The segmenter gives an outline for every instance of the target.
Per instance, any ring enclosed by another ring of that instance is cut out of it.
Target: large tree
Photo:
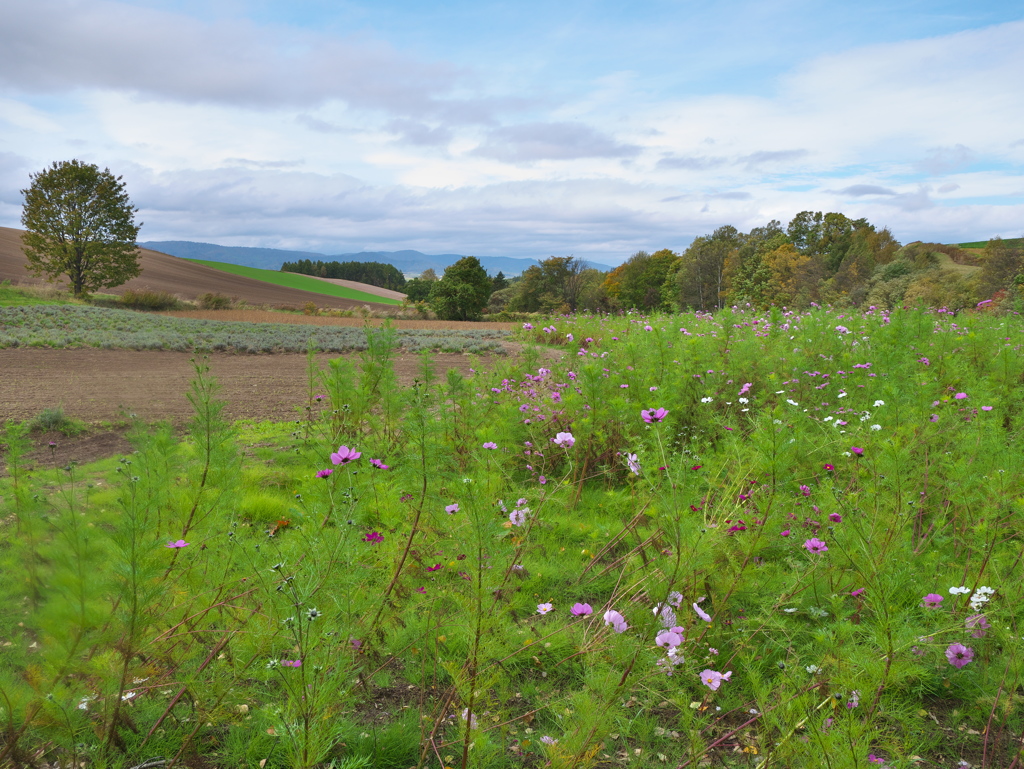
[[[21,222],[27,231],[22,240],[29,271],[52,280],[64,275],[68,277],[74,295],[80,297],[100,288],[118,286],[141,274],[136,239],[141,223],[136,226],[134,209],[120,177],[116,177],[107,169],[100,171],[96,165],[71,160],[57,163],[41,172],[31,175],[31,186],[23,191],[24,203]]]
[[[476,257],[469,256],[463,258],[446,268],[441,279],[434,283],[430,293],[429,302],[439,318],[443,320],[478,320],[487,304],[493,287],[492,281]]]

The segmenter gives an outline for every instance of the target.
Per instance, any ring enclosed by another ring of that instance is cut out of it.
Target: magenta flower
[[[482,448],[490,450],[496,450],[498,447],[496,443],[492,442],[486,442],[482,444]]]
[[[700,675],[701,681],[713,691],[717,691],[723,681],[728,681],[731,676],[731,670],[723,674],[706,668]]]
[[[369,464],[378,469],[387,470],[391,468],[380,459],[371,459]]]
[[[825,542],[817,538],[812,538],[804,542],[804,546],[810,553],[818,553],[827,552],[828,548]]]
[[[850,592],[851,597],[858,597],[864,593],[866,589],[867,588],[859,588]]]
[[[967,399],[967,394],[963,392],[962,392],[955,394],[954,399],[959,400]]]
[[[640,476],[641,468],[636,454],[631,454],[627,453],[627,464],[631,472],[635,475]]]
[[[800,488],[801,493],[804,497],[808,497],[812,494],[810,488],[806,485],[801,485]]]
[[[823,465],[823,467],[825,471],[831,472],[835,470],[834,465],[827,463]]]
[[[611,625],[618,634],[626,631],[629,626],[622,614],[614,610],[610,610],[605,613],[603,618],[606,625]]]
[[[426,594],[426,588],[422,586],[420,586],[416,588],[416,592],[420,593],[421,594]]]
[[[332,475],[333,469],[327,468],[329,469],[325,469],[319,470],[316,474],[316,478],[327,478]]]
[[[302,660],[282,660],[280,664],[283,666],[296,668],[302,665]]]
[[[842,522],[842,518],[841,514],[837,513],[831,513],[829,516],[829,520],[834,523],[838,523]]]
[[[646,410],[641,410],[641,416],[646,423],[658,423],[664,420],[668,413],[666,409],[658,407],[658,409]]]
[[[930,417],[930,421],[933,422],[938,422],[940,417],[936,414],[932,414]]]
[[[932,593],[925,596],[922,600],[922,606],[926,608],[938,608],[944,599],[943,596]]]
[[[427,567],[426,571],[431,572],[433,572],[439,570],[443,568],[443,564],[439,563],[438,563],[433,566]]]
[[[783,530],[779,536],[786,537],[790,536],[791,532],[788,528],[787,530]]]
[[[165,547],[171,549],[177,549],[186,547],[190,544],[182,539],[178,540],[169,542]]]
[[[376,531],[372,531],[365,535],[362,539],[367,542],[375,544],[383,541],[384,539],[383,535]]]
[[[552,440],[556,445],[565,448],[570,448],[575,444],[575,439],[570,432],[559,432]]]
[[[697,603],[693,603],[692,606],[694,610],[701,619],[706,622],[712,622],[712,617],[701,609]]]
[[[345,465],[358,459],[362,454],[343,445],[339,447],[338,451],[331,454],[330,458],[333,464],[338,465]]]
[[[459,503],[454,503],[445,507],[445,511],[450,515],[459,512]]]
[[[946,650],[945,655],[950,664],[959,669],[961,669],[973,660],[974,652],[971,648],[959,643],[952,643]]]
[[[989,406],[983,406],[982,405],[981,410],[986,412],[991,411],[993,407]]]
[[[591,605],[584,603],[575,603],[570,609],[570,613],[574,616],[589,616],[593,611]]]
[[[862,456],[864,452],[864,449],[856,446],[852,446],[850,450],[854,455],[858,456]]]

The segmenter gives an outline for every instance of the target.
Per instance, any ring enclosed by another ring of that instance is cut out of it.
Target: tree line
[[[406,284],[405,276],[394,266],[386,263],[349,261],[343,262],[334,261],[326,262],[319,260],[301,259],[295,262],[283,262],[280,271],[296,273],[318,277],[354,281],[396,291],[403,291]]]

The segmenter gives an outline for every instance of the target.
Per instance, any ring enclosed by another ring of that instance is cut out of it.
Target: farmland
[[[141,421],[130,432],[131,456],[46,471],[27,464],[28,439],[18,422],[7,427],[3,569],[7,574],[0,633],[7,650],[0,673],[5,712],[0,762],[42,760],[130,767],[155,754],[182,766],[348,767],[689,766],[834,766],[1012,766],[1020,750],[1022,678],[1020,540],[1022,329],[1019,318],[935,311],[760,313],[739,309],[711,315],[552,318],[518,335],[523,354],[439,377],[425,366],[412,387],[396,379],[393,331],[369,329],[364,353],[312,366],[296,422],[232,422],[201,357],[186,392],[194,415],[183,435]]]

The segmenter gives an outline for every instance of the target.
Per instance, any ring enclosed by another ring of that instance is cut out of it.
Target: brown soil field
[[[340,286],[362,291],[386,298],[395,299],[402,302],[406,297],[404,293],[344,279],[338,279],[324,278],[317,276],[309,276],[325,282]]]
[[[362,327],[367,324],[376,327],[380,326],[386,321],[380,318],[344,317],[333,317],[326,315],[309,316],[270,311],[245,309],[246,310],[198,310],[168,311],[159,314],[175,317],[182,317],[200,320],[236,321],[258,323],[283,323],[307,325],[353,327]],[[506,322],[471,322],[401,319],[391,319],[390,323],[397,329],[419,330],[493,330],[510,331],[519,328],[521,324]]]
[[[45,466],[62,466],[71,461],[85,462],[131,450],[122,433],[131,413],[146,421],[168,420],[180,429],[193,414],[186,396],[194,373],[191,353],[87,349],[0,348],[0,426],[6,420],[30,420],[46,408],[61,408],[66,416],[92,425],[85,435],[73,438],[51,433],[33,433],[33,460]],[[209,354],[207,362],[220,387],[219,397],[226,402],[226,418],[285,421],[301,418],[308,399],[307,356],[299,354],[251,355]],[[442,379],[450,368],[469,376],[475,358],[457,354],[434,354],[434,369]],[[400,382],[406,386],[419,376],[421,362],[418,354],[397,354],[394,367]],[[491,368],[506,358],[483,357],[483,367]],[[333,356],[320,355],[316,361],[323,368]],[[3,448],[0,444],[0,474],[3,470]],[[347,357],[358,360],[358,353]]]
[[[393,305],[364,303],[265,283],[242,276],[237,276],[148,249],[140,249],[142,274],[119,287],[104,289],[104,293],[121,294],[127,290],[144,290],[165,291],[182,299],[192,301],[204,293],[218,293],[253,305],[302,307],[309,300],[323,308],[355,310],[365,306],[378,310],[395,310]],[[47,282],[26,271],[27,261],[21,249],[22,230],[0,227],[0,281],[9,280],[16,285],[43,285]]]

